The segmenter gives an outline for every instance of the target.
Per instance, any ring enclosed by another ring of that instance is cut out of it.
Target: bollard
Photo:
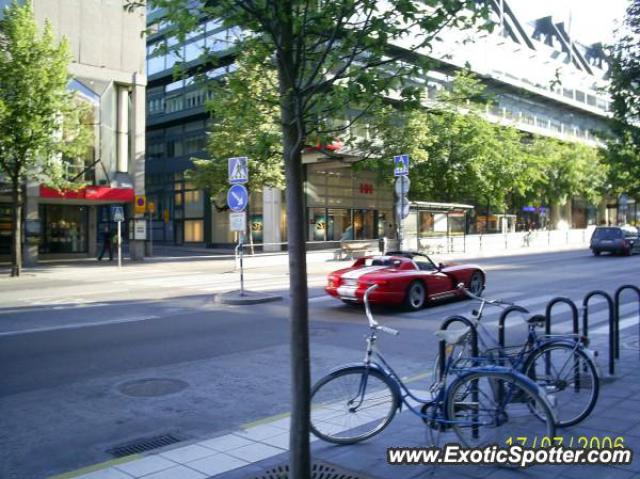
[[[620,299],[621,295],[624,290],[631,290],[636,292],[638,296],[639,302],[639,316],[640,314],[640,288],[634,285],[623,285],[617,289],[614,295],[615,301],[615,356],[617,360],[619,357],[619,346],[620,342],[619,335],[620,308]],[[639,339],[640,337],[640,321],[639,323]]]
[[[505,347],[505,329],[504,325],[507,317],[513,312],[517,312],[525,314],[530,314],[529,310],[520,306],[514,305],[506,308],[501,314],[499,319],[498,328],[498,338],[500,347],[503,348]]]

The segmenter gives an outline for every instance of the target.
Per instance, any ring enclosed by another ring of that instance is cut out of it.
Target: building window
[[[204,231],[203,220],[184,220],[184,242],[204,242]]]
[[[166,100],[166,105],[165,107],[166,113],[171,113],[183,110],[183,95],[178,95],[176,96],[168,97]]]
[[[201,190],[196,190],[192,191],[186,191],[184,194],[184,203],[185,201],[184,209],[186,218],[200,218],[204,216],[204,211],[203,194]]]

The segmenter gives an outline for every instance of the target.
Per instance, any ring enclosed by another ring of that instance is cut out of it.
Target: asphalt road
[[[282,302],[251,306],[221,306],[211,302],[211,292],[230,287],[236,276],[219,265],[208,267],[198,264],[160,268],[151,276],[148,271],[131,269],[128,276],[110,276],[111,270],[102,269],[98,278],[53,275],[0,284],[0,478],[40,478],[111,459],[107,449],[137,439],[171,432],[183,440],[198,439],[230,431],[263,418],[288,412],[290,391],[287,278],[281,267],[257,269],[248,273],[249,288],[279,291],[286,297]],[[592,257],[588,250],[507,257],[477,261],[488,271],[487,296],[508,299],[541,313],[547,300],[558,295],[581,301],[585,293],[596,288],[612,292],[620,284],[636,284],[640,257]],[[361,308],[345,305],[322,294],[325,273],[333,265],[311,268],[310,287],[312,373],[315,380],[340,363],[362,360],[366,322]],[[383,337],[379,344],[400,375],[415,377],[431,370],[437,344],[433,333],[448,314],[469,312],[474,305],[467,300],[433,306],[412,314],[382,307],[374,310],[380,322],[402,331],[399,337]],[[593,336],[604,344],[606,324],[602,303],[594,303]],[[557,331],[570,329],[567,312],[560,307],[554,320]],[[637,330],[637,317],[623,320],[623,337]],[[495,331],[496,311],[485,317],[489,332]],[[637,312],[637,303],[622,308],[627,315]],[[522,327],[513,327],[510,338],[523,335]]]

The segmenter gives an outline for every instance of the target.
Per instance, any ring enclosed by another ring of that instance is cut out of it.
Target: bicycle
[[[477,334],[480,345],[480,356],[501,364],[507,364],[534,381],[543,388],[554,407],[558,420],[556,427],[568,427],[583,421],[591,412],[595,406],[599,393],[599,381],[596,367],[592,358],[594,353],[587,349],[588,339],[572,334],[538,335],[536,328],[545,326],[545,315],[534,315],[526,319],[528,330],[526,342],[522,345],[503,348],[499,346],[488,347],[482,336],[491,336],[481,322],[486,304],[501,307],[509,307],[515,304],[499,300],[485,298],[475,295],[466,289],[462,283],[457,286],[470,298],[480,302],[480,307],[471,313],[475,326],[485,334]],[[470,346],[467,342],[465,350],[470,350]]]
[[[527,377],[508,368],[494,365],[458,368],[451,360],[447,361],[447,371],[456,376],[448,385],[446,379],[434,381],[429,390],[431,397],[420,397],[412,392],[389,365],[376,345],[378,331],[397,336],[397,330],[379,324],[372,316],[368,300],[369,295],[378,285],[372,285],[364,294],[364,304],[370,330],[366,338],[366,354],[363,362],[340,366],[321,379],[313,386],[311,394],[311,431],[319,438],[335,444],[351,444],[368,439],[384,430],[403,406],[422,419],[431,430],[444,431],[453,430],[465,447],[478,447],[494,444],[506,444],[507,438],[537,434],[552,438],[555,432],[555,416],[543,390]],[[436,331],[437,335],[451,345],[461,344],[471,329]]]

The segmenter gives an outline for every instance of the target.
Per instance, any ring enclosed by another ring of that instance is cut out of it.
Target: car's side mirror
[[[441,270],[445,268],[445,267],[444,263],[440,262],[437,266],[438,270]]]

